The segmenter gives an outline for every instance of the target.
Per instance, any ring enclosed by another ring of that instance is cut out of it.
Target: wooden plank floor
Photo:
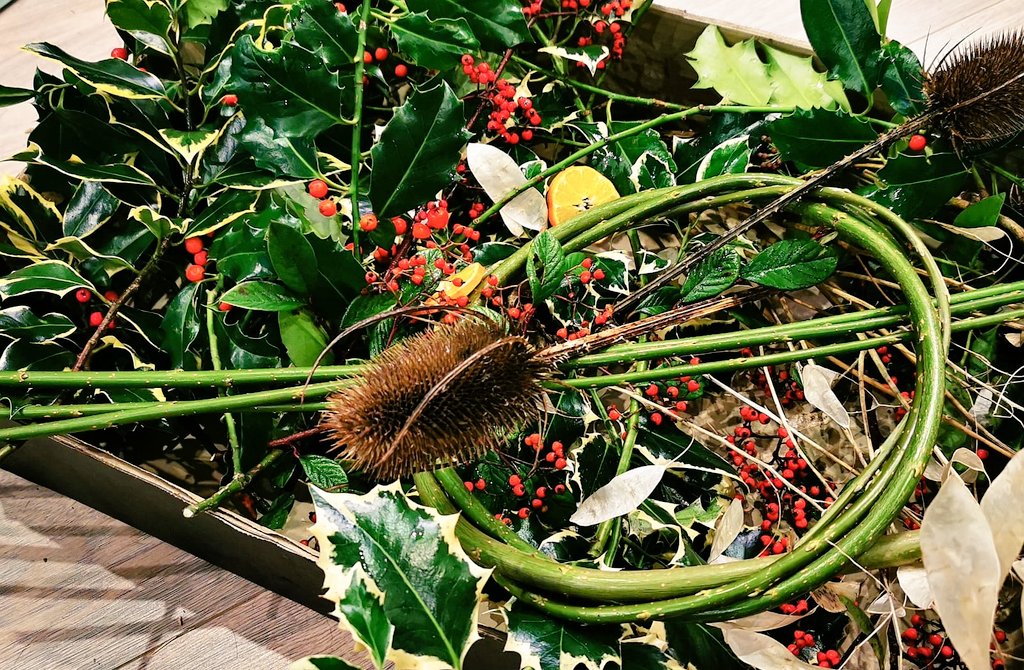
[[[217,668],[284,669],[291,661],[315,653],[335,653],[367,668],[372,665],[353,653],[351,639],[339,631],[335,621],[51,491],[0,469],[0,668],[37,668],[44,670],[201,670]]]

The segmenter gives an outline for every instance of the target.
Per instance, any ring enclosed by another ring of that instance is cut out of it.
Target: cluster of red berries
[[[532,128],[523,126],[539,126],[542,122],[542,116],[534,109],[532,99],[524,96],[516,97],[516,89],[504,79],[497,79],[491,87],[483,93],[483,98],[489,103],[491,108],[486,126],[487,131],[513,145],[517,144],[521,141],[529,141],[533,139],[534,132]]]
[[[780,612],[787,615],[798,615],[803,614],[809,611],[809,605],[806,598],[798,598],[795,602],[787,603],[783,603],[779,608]]]
[[[606,17],[614,16],[620,18],[632,7],[632,0],[611,0],[601,6],[599,9],[600,14]]]
[[[539,460],[543,456],[544,461],[551,464],[557,470],[564,470],[567,465],[567,461],[564,452],[564,445],[559,441],[553,441],[550,446],[550,450],[544,455],[545,447],[542,436],[538,433],[534,433],[524,438],[524,444],[529,447],[532,447]]]
[[[322,216],[329,217],[333,217],[337,212],[337,205],[333,198],[327,198],[329,190],[327,183],[320,179],[315,179],[308,182],[307,189],[309,194],[320,201],[318,208]]]
[[[940,622],[928,619],[919,614],[914,614],[910,620],[910,626],[901,633],[901,637],[906,646],[903,653],[906,658],[924,667],[936,670],[959,670],[965,667],[951,642],[949,640]],[[1005,642],[1007,636],[1003,630],[994,629],[991,649],[996,650],[999,644]],[[991,667],[995,670],[1003,668],[1005,664],[1002,658],[993,658]]]
[[[209,260],[208,252],[204,248],[204,243],[201,237],[192,237],[185,240],[184,245],[185,249],[193,258],[193,262],[187,265],[185,269],[185,276],[187,280],[194,283],[202,281],[205,276],[205,267]]]
[[[819,668],[834,668],[839,666],[842,658],[837,649],[825,649],[820,647],[811,633],[800,630],[793,630],[793,642],[786,647],[795,656],[799,657],[803,656],[808,660],[815,659]],[[807,653],[803,653],[806,648]]]
[[[528,19],[529,19],[540,14],[542,10],[542,4],[543,0],[526,0],[527,4],[522,9],[523,16]],[[585,0],[589,3],[590,0]]]
[[[527,484],[519,473],[513,473],[507,480],[509,489],[516,498],[529,499],[529,503],[521,505],[514,511],[515,515],[524,520],[534,513],[545,513],[549,510],[545,499],[551,491],[559,495],[565,492],[566,488],[564,484],[559,483],[552,487],[541,485],[536,486],[531,493],[527,488]],[[481,478],[475,482],[467,481],[463,483],[469,492],[486,490],[487,482]],[[512,519],[501,512],[493,514],[495,518],[507,525],[512,524]],[[559,444],[559,451],[562,451],[561,443],[555,441],[552,445],[552,449]],[[533,445],[535,441],[531,434],[529,445]],[[536,442],[540,441],[540,436],[536,434]]]
[[[84,288],[80,288],[76,290],[74,295],[77,302],[83,305],[88,304],[92,299],[93,293],[88,289]],[[88,323],[90,327],[96,328],[102,323],[104,316],[104,312],[100,311],[91,311],[88,316]],[[104,298],[109,302],[115,302],[120,296],[115,291],[109,290],[104,293]],[[106,328],[111,329],[115,328],[115,320],[111,319]]]
[[[768,371],[773,377],[773,381],[787,390],[780,397],[780,402],[783,407],[789,407],[798,401],[804,400],[804,393],[798,381],[792,377],[787,369],[776,370],[774,366],[769,366]],[[754,379],[755,384],[766,394],[770,395],[767,375],[763,371],[759,371]],[[749,348],[744,348],[740,353],[745,357],[752,357],[754,352]]]
[[[384,47],[378,47],[372,52],[364,50],[363,59],[364,64],[382,63],[388,59],[390,55],[390,51]],[[405,78],[408,74],[408,66],[403,63],[398,63],[394,68],[394,73],[397,78]],[[365,77],[363,82],[366,83]]]
[[[688,406],[688,401],[698,396],[702,391],[702,383],[688,375],[683,375],[676,381],[659,384],[655,383],[649,384],[643,392],[645,396],[658,403],[672,408],[675,413],[687,412]],[[653,424],[660,426],[664,420],[662,413],[657,411],[652,411],[648,417]],[[700,363],[700,358],[694,357],[690,359],[691,366]]]
[[[421,255],[415,255],[409,258],[403,258],[389,265],[382,276],[372,271],[366,273],[365,280],[368,285],[381,284],[389,291],[396,294],[400,289],[400,282],[405,280],[416,286],[422,285],[426,279],[427,265],[427,259]],[[397,251],[396,246],[392,249]]]
[[[462,69],[472,83],[486,86],[495,83],[497,79],[497,74],[493,71],[488,63],[484,61],[477,63],[472,55],[467,53],[461,57]]]

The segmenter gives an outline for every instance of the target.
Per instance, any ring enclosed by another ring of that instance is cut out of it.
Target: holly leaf
[[[465,18],[431,20],[426,13],[406,15],[391,24],[391,30],[396,39],[401,53],[419,66],[434,69],[444,69],[459,65],[461,56],[466,53],[476,53],[481,46]]]
[[[237,219],[255,212],[256,203],[259,197],[259,192],[241,190],[228,190],[217,197],[212,204],[207,207],[189,223],[185,232],[186,238],[208,234],[228,225]]]
[[[310,483],[318,488],[326,491],[343,490],[348,486],[348,479],[346,471],[337,460],[322,456],[309,454],[300,456],[299,460],[305,474]]]
[[[699,664],[717,670],[742,670],[746,668],[726,644],[720,629],[698,623],[681,622],[676,620],[667,620],[664,625],[669,648],[675,657],[683,664]]]
[[[63,220],[63,233],[65,237],[75,237],[82,238],[92,233],[111,218],[118,208],[120,201],[98,182],[84,181],[78,187],[65,209]]]
[[[292,310],[303,306],[304,302],[285,288],[275,283],[263,281],[246,281],[233,287],[222,295],[221,300],[228,304],[253,310],[277,312]]]
[[[0,278],[0,298],[5,300],[12,297],[37,292],[51,293],[61,297],[79,288],[87,288],[96,293],[95,287],[80,275],[67,263],[55,260],[44,260],[14,271]]]
[[[814,168],[828,166],[877,138],[877,134],[868,123],[859,117],[852,116],[842,111],[832,111],[823,109],[801,110],[768,123],[766,129],[779,153],[781,158]]]
[[[517,0],[409,0],[408,7],[410,12],[424,13],[432,20],[447,19],[451,20],[464,19],[483,48],[488,51],[503,51],[507,48],[530,40],[530,33],[522,13],[522,7]]]
[[[698,82],[692,86],[697,89],[714,89],[726,99],[741,105],[758,106],[767,105],[771,99],[773,91],[767,69],[757,54],[754,40],[747,40],[731,46],[727,46],[721,33],[716,26],[708,26],[697,40],[693,50],[686,55],[699,77]]]
[[[278,311],[278,323],[280,336],[290,359],[295,366],[306,367],[314,364],[327,345],[327,337],[325,331],[317,324],[309,310],[303,309],[295,312],[283,311]]]
[[[197,308],[197,296],[201,285],[197,283],[188,283],[170,302],[165,311],[161,326],[163,333],[162,348],[170,355],[173,368],[185,369],[185,354],[198,335],[200,328],[200,320]]]
[[[927,103],[923,88],[924,73],[923,68],[915,53],[905,46],[894,40],[883,45],[879,53],[880,85],[893,109],[904,116],[913,116],[923,111]]]
[[[36,95],[34,90],[0,85],[0,108],[9,106],[33,99]]]
[[[881,39],[870,13],[864,2],[845,0],[801,0],[801,13],[805,30],[815,53],[828,68],[831,76],[842,81],[846,88],[856,91],[869,98],[877,82],[877,70],[872,65],[874,54],[881,48]]]
[[[35,343],[24,340],[16,340],[6,347],[0,357],[0,370],[7,371],[41,370],[54,371],[64,370],[72,365],[75,359],[74,355],[62,346],[55,343]]]
[[[21,179],[3,175],[0,179],[0,223],[11,223],[24,235],[33,240],[48,240],[59,236],[62,229],[62,216],[53,203]]]
[[[434,196],[440,189],[449,184],[460,157],[460,152],[470,134],[466,129],[462,103],[447,83],[443,82],[440,86],[427,91],[416,92],[407,99],[384,129],[379,141],[372,149],[373,168],[369,196],[378,217],[390,217],[412,209]]]
[[[36,163],[50,167],[57,171],[69,176],[88,181],[127,184],[147,186],[155,186],[156,183],[152,177],[129,163],[87,163],[79,161],[63,160],[48,155],[40,151],[38,145],[30,143],[29,149],[16,157],[20,160]]]
[[[622,664],[617,642],[622,630],[616,626],[581,626],[554,619],[520,602],[515,602],[503,611],[507,621],[508,635],[504,651],[519,653],[522,667],[531,667],[537,670],[560,670],[582,666],[590,670],[599,670],[609,663]]]
[[[445,666],[460,667],[469,647],[476,637],[478,602],[490,572],[475,565],[461,548],[454,534],[457,515],[444,516],[408,501],[397,482],[389,487],[378,487],[363,496],[310,489],[318,519],[312,530],[322,546],[318,564],[325,572],[326,597],[338,603],[335,613],[381,663],[385,659],[395,662],[397,668]],[[383,643],[390,634],[390,644]]]
[[[134,99],[158,99],[166,97],[166,91],[160,79],[135,67],[127,62],[116,58],[111,58],[92,63],[75,58],[54,45],[47,43],[30,43],[23,48],[28,51],[57,62],[67,68],[75,75],[99,91],[115,97]]]
[[[725,247],[716,251],[700,263],[687,277],[681,289],[681,299],[685,302],[693,302],[717,296],[732,286],[739,277],[742,262],[740,256],[731,248]]]
[[[106,15],[115,27],[129,33],[147,45],[164,53],[168,51],[169,34],[173,21],[170,9],[167,4],[158,0],[106,0]]]
[[[189,0],[185,3],[186,17],[186,22],[189,29],[212,23],[219,13],[228,8],[231,0]]]
[[[696,181],[701,181],[718,175],[741,173],[745,172],[750,162],[751,152],[748,135],[743,135],[727,140],[708,153],[697,168]]]
[[[825,74],[814,69],[811,57],[796,56],[767,45],[762,45],[767,59],[767,72],[772,88],[771,104],[811,109],[816,107],[831,108],[838,106],[849,109],[849,103],[841,85],[837,82],[828,80]]]
[[[37,343],[44,343],[68,336],[76,331],[77,327],[71,319],[64,314],[56,313],[45,314],[41,317],[35,315],[29,307],[20,305],[6,308],[0,311],[0,336]]]
[[[560,242],[548,231],[542,231],[535,239],[531,247],[531,253],[527,260],[526,272],[530,283],[531,291],[534,302],[539,303],[551,296],[558,288],[565,273],[565,256]]]
[[[313,249],[302,233],[287,224],[272,221],[268,227],[266,239],[267,251],[275,272],[283,284],[299,295],[310,295],[311,290],[318,282],[317,260]]]
[[[876,176],[886,185],[863,190],[863,194],[875,201],[884,205],[906,219],[931,217],[952,197],[958,194],[966,183],[968,174],[959,158],[954,153],[937,153],[930,155],[900,155],[890,160]]]
[[[811,238],[802,239],[786,239],[773,244],[753,258],[741,274],[744,279],[763,286],[787,291],[811,287],[827,279],[835,270],[838,264],[838,258],[833,250],[820,244]]]
[[[325,63],[334,70],[341,66],[354,64],[358,49],[358,32],[349,14],[341,11],[332,3],[315,0],[305,0],[292,6],[291,12],[293,29],[296,42],[310,51],[320,55]]]

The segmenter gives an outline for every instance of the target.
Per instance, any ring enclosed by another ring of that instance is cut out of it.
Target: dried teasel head
[[[541,383],[553,370],[524,338],[506,335],[494,323],[464,316],[455,326],[438,328],[404,340],[375,357],[357,384],[331,396],[321,423],[343,458],[353,460],[357,468],[379,479],[397,478],[454,462],[472,460],[501,445],[509,433],[541,410],[544,393]]]
[[[952,52],[942,60],[934,72],[927,74],[924,79],[924,89],[928,98],[929,110],[938,117],[938,122],[953,142],[959,152],[977,153],[1009,140],[1024,131],[1024,31],[1018,30],[992,36]]]

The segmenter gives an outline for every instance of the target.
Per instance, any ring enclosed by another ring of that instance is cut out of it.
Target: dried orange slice
[[[598,171],[588,166],[572,166],[557,174],[549,183],[547,194],[548,216],[551,226],[556,226],[593,207],[616,199],[620,197],[613,183]]]

